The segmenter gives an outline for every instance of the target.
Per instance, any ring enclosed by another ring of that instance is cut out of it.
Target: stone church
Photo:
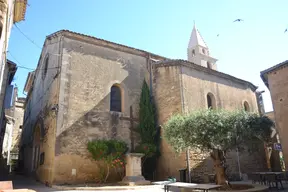
[[[159,125],[163,126],[173,113],[187,113],[196,109],[212,107],[213,109],[222,108],[230,110],[243,108],[248,111],[258,111],[256,92],[257,87],[251,83],[218,71],[215,57],[211,56],[210,50],[194,25],[187,50],[187,60],[174,60],[141,50],[90,36],[66,30],[61,30],[46,37],[40,57],[37,68],[34,72],[29,73],[24,90],[27,94],[19,160],[21,165],[26,173],[35,175],[40,181],[50,184],[73,183],[95,181],[99,172],[97,165],[91,158],[87,148],[87,142],[94,139],[113,138],[126,141],[129,146],[131,146],[129,118],[131,110],[134,117],[138,117],[139,103],[143,79],[147,81],[156,103]],[[169,176],[175,176],[179,178],[179,169],[186,167],[186,158],[185,154],[176,155],[162,137],[161,146],[161,153],[154,179],[165,179]],[[244,173],[266,169],[264,151],[260,148],[258,152],[253,154],[241,153],[239,156],[241,168],[238,163],[236,152],[231,152],[228,157],[229,167],[232,172],[238,173],[239,169]],[[213,167],[209,158],[204,152],[191,150],[189,159],[193,177],[202,177],[206,174],[213,173]]]

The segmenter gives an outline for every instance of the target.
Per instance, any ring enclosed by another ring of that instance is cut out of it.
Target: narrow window
[[[119,86],[118,85],[114,85],[111,87],[110,98],[110,111],[121,112],[122,110],[122,101],[121,103],[122,99],[121,90]]]
[[[244,109],[247,113],[248,111],[249,113],[250,109],[249,105],[247,101],[245,101],[243,105],[244,105]]]
[[[216,109],[216,107],[215,98],[213,94],[209,93],[207,95],[207,103],[208,109]]]
[[[44,79],[47,73],[48,69],[49,59],[48,55],[47,55],[44,62],[46,62],[44,64],[43,75],[43,79]]]

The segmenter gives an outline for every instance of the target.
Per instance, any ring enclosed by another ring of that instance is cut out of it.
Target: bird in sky
[[[284,32],[284,33],[288,32],[288,28],[286,28]]]
[[[238,19],[234,20],[234,22],[240,22],[244,20],[241,19]]]
[[[217,34],[217,37],[219,37],[219,34]]]

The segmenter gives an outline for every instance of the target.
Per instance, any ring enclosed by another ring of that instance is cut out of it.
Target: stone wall
[[[61,38],[46,39],[39,61],[37,69],[35,73],[35,78],[31,89],[28,94],[25,105],[25,111],[23,123],[23,129],[21,139],[21,152],[19,158],[22,162],[23,170],[26,174],[34,174],[35,172],[37,177],[41,182],[51,184],[53,180],[54,162],[56,118],[55,110],[52,109],[58,101],[59,77],[59,59],[61,42]],[[43,154],[44,158],[43,164],[40,163],[40,154]],[[45,65],[47,57],[48,59],[47,65]],[[39,147],[39,150],[36,154],[36,152]],[[40,134],[35,135],[36,132]]]
[[[182,70],[183,91],[185,107],[185,112],[188,113],[191,111],[199,109],[207,108],[207,94],[210,93],[214,96],[216,104],[216,108],[220,109],[221,108],[229,110],[239,109],[243,109],[244,101],[248,102],[249,107],[251,112],[258,112],[257,102],[255,94],[248,86],[240,83],[236,83],[235,81],[215,76],[211,73],[208,73],[190,68],[183,65]]]
[[[154,95],[158,116],[158,124],[162,125],[168,120],[171,115],[182,112],[181,98],[180,77],[180,70],[178,66],[164,67],[159,67],[158,68],[156,64],[153,75],[153,85]],[[163,137],[163,129],[161,132],[162,137],[160,145],[161,151],[161,155],[158,162],[157,167],[156,179],[167,179],[168,176],[176,176],[179,180],[179,176],[178,169],[186,168],[185,158],[185,154],[175,154],[172,148],[168,144]]]
[[[144,56],[139,56],[94,44],[91,42],[80,41],[72,36],[64,39],[61,79],[60,87],[59,108],[57,127],[57,133],[54,183],[73,183],[80,182],[95,181],[99,175],[98,164],[92,160],[87,149],[87,142],[96,139],[109,139],[113,138],[125,141],[130,147],[130,122],[126,120],[120,120],[120,117],[129,116],[131,104],[133,109],[133,116],[137,117],[142,84],[147,70],[147,60]],[[113,84],[118,84],[122,92],[122,112],[110,112],[110,89]],[[72,175],[72,168],[74,173]]]
[[[288,88],[288,67],[285,67],[285,66],[268,73],[268,82],[272,101],[274,110],[276,124],[276,128],[279,134],[281,145],[282,143],[282,148],[285,164],[286,170],[288,166],[288,139],[287,141],[286,136],[288,133],[287,128],[288,124],[288,120],[287,116],[288,112],[288,94],[287,96]]]

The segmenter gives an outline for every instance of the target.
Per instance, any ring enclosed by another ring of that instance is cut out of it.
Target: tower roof
[[[197,46],[195,45],[199,45],[203,47],[208,48],[208,47],[205,43],[202,37],[196,27],[195,23],[194,22],[194,26],[191,34],[189,43],[188,48],[191,48]]]

